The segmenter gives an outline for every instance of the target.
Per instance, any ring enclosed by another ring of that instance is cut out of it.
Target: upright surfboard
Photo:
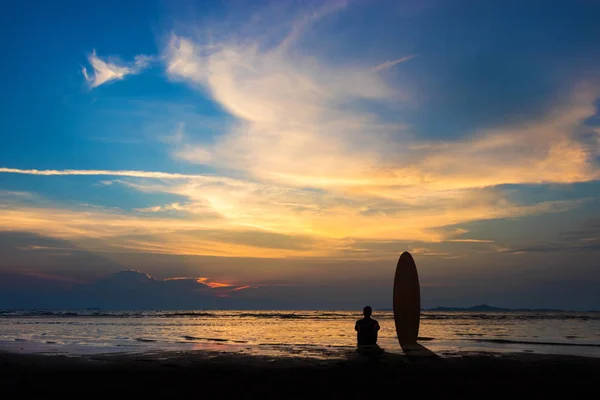
[[[409,252],[403,252],[400,257],[397,264],[395,275],[393,293],[393,308],[396,330],[399,343],[402,348],[417,344],[417,340],[420,320],[420,288],[416,265],[413,258]]]

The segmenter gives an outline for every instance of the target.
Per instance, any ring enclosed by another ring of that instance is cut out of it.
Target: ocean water
[[[355,349],[356,335],[353,323],[362,316],[359,312],[341,311],[112,311],[79,310],[51,311],[26,311],[0,310],[0,351],[7,351],[75,355],[118,352],[154,352],[164,350],[211,350],[266,355],[329,358],[344,357]],[[451,357],[461,352],[523,352],[576,355],[600,357],[600,313],[548,312],[422,312],[418,342],[443,357]],[[372,317],[379,321],[381,326],[378,343],[386,352],[403,353],[397,342],[392,311],[375,311]]]

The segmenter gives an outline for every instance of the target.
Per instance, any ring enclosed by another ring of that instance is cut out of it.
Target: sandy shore
[[[538,396],[556,395],[560,393],[572,395],[597,393],[600,370],[600,358],[530,354],[459,353],[454,357],[446,358],[385,354],[374,361],[351,352],[343,359],[327,360],[296,357],[280,357],[254,356],[208,351],[189,351],[185,352],[161,352],[141,354],[118,354],[77,357],[0,353],[0,394],[40,393],[66,395],[120,395],[124,393],[139,395],[165,395],[192,394],[200,398],[207,395],[242,396],[249,398],[299,398],[329,396],[336,398],[383,396],[403,397],[409,395],[434,394],[453,397],[496,397],[500,395],[522,396],[526,394]]]

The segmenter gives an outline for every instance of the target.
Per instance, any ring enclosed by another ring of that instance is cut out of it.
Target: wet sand
[[[132,395],[192,395],[199,398],[209,395],[217,395],[222,398],[241,396],[248,398],[308,398],[328,396],[335,398],[351,398],[379,396],[392,397],[420,396],[432,394],[449,397],[488,397],[533,395],[554,397],[558,394],[583,395],[597,393],[600,370],[600,358],[519,353],[500,354],[494,353],[458,353],[453,357],[440,358],[423,352],[416,352],[410,355],[386,353],[376,359],[369,359],[352,352],[342,359],[317,359],[298,357],[275,357],[204,351],[179,351],[138,354],[117,354],[76,357],[6,353],[0,353],[0,394],[13,398],[17,394],[32,393],[66,395],[85,397]]]

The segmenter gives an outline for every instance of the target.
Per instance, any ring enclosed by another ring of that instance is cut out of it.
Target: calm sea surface
[[[144,352],[166,350],[197,350],[204,349],[276,356],[292,355],[304,357],[342,357],[354,349],[356,338],[354,322],[361,317],[360,313],[344,311],[24,311],[0,310],[0,350],[10,351],[73,355],[114,352]],[[580,355],[600,357],[600,313],[460,312],[422,312],[420,330],[420,343],[440,355],[449,357],[460,351],[525,352]],[[381,329],[378,344],[388,352],[401,353],[396,337],[392,312],[375,311],[373,317],[380,321]]]

